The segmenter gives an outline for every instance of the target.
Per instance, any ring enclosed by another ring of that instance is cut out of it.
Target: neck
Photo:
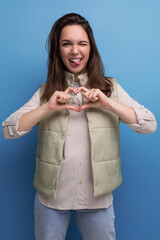
[[[74,82],[79,82],[78,75],[79,74],[74,74]]]

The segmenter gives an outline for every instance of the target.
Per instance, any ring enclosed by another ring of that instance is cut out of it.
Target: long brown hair
[[[87,33],[90,43],[91,48],[90,52],[90,56],[87,65],[88,81],[86,87],[90,86],[92,88],[98,88],[101,90],[109,97],[111,94],[113,86],[112,82],[110,78],[104,76],[104,69],[103,64],[98,51],[94,38],[92,30],[87,20],[80,15],[75,13],[71,13],[65,15],[57,20],[54,24],[52,28],[48,37],[46,47],[47,45],[48,57],[48,68],[47,81],[44,86],[42,95],[41,100],[44,101],[48,101],[52,95],[56,90],[63,91],[67,88],[67,84],[65,78],[65,67],[63,63],[59,54],[59,41],[61,32],[64,27],[68,25],[81,25]]]

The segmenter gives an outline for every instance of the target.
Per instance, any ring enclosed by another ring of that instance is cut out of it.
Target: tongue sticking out
[[[82,59],[78,59],[75,61],[71,59],[70,58],[70,62],[71,62],[73,66],[80,65]]]
[[[75,64],[78,65],[79,65],[81,61],[76,61]]]

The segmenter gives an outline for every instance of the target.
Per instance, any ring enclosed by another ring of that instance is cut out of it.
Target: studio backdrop
[[[81,14],[90,22],[105,69],[105,75],[116,78],[118,82],[133,98],[153,112],[158,124],[160,119],[159,95],[160,87],[160,33],[159,22],[160,2],[156,0],[87,0],[76,1],[70,0],[37,0],[33,1],[7,0],[0,0],[0,7],[0,113],[0,119],[1,123],[13,112],[26,103],[46,79],[47,75],[47,53],[45,49],[45,43],[50,30],[55,20],[67,13],[74,12]],[[151,240],[159,239],[160,233],[159,223],[160,215],[159,201],[160,197],[160,140],[159,127],[156,133],[147,135],[141,135],[132,131],[128,126],[121,123],[120,127],[121,137],[121,151],[123,182],[121,186],[113,192],[114,196],[114,205],[116,218],[115,223],[117,236],[117,240]],[[21,138],[13,140],[5,140],[0,134],[0,240],[34,240],[34,228],[33,209],[35,190],[32,185],[35,166],[35,157],[37,142],[37,127],[34,127],[28,134]],[[66,240],[80,240],[81,236],[76,226],[73,214],[67,234]]]

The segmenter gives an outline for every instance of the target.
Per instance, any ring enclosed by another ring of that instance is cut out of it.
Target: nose
[[[71,54],[76,55],[79,53],[78,47],[75,43],[72,47],[71,52]]]

